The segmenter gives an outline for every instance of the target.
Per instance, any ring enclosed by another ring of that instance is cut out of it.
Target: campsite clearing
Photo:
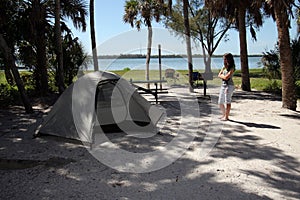
[[[222,131],[214,147],[207,156],[199,159],[197,152],[210,129],[212,122],[216,119],[211,109],[215,99],[198,98],[201,114],[199,127],[195,138],[184,155],[170,165],[159,170],[146,173],[124,173],[107,166],[95,159],[83,145],[70,140],[53,137],[41,137],[33,139],[32,135],[34,131],[42,122],[42,118],[48,110],[37,106],[33,114],[24,114],[24,110],[19,107],[13,107],[8,110],[0,110],[1,123],[0,128],[1,135],[0,146],[0,179],[1,199],[188,199],[284,199],[295,200],[300,198],[300,137],[299,133],[300,123],[299,104],[296,112],[281,108],[281,102],[279,97],[261,92],[248,92],[236,91],[233,98],[231,121],[222,122]],[[162,106],[166,109],[168,117],[163,131],[152,139],[136,139],[117,134],[107,135],[112,142],[125,149],[139,151],[148,151],[157,144],[165,145],[174,137],[180,123],[180,110],[175,102],[169,97],[162,96]],[[211,96],[212,88],[208,89]]]

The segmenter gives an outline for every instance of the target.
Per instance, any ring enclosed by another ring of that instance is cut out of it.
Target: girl
[[[235,69],[235,64],[233,56],[231,53],[225,53],[223,57],[224,61],[224,65],[223,67],[220,71],[218,75],[218,77],[222,79],[222,84],[220,90],[218,103],[220,107],[220,109],[222,113],[221,120],[225,121],[229,119],[229,115],[231,107],[231,100],[234,89],[234,83],[232,79]],[[226,103],[226,108],[225,106]]]

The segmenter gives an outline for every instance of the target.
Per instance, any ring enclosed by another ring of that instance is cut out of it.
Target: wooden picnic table
[[[164,80],[134,80],[130,79],[130,83],[139,90],[140,90],[139,93],[142,94],[150,94],[154,96],[156,101],[156,105],[158,102],[158,94],[167,93],[168,93],[167,89],[162,87],[158,88],[158,84],[166,83],[168,81]],[[141,86],[135,84],[145,84],[143,83],[149,84],[153,83],[155,86],[155,88],[154,89],[141,87]]]

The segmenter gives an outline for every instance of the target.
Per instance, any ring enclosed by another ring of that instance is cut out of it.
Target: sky
[[[125,0],[119,0],[109,1],[95,0],[95,29],[98,55],[117,55],[131,53],[145,53],[147,42],[147,30],[145,26],[139,31],[127,24],[123,23],[123,19]],[[153,55],[157,54],[158,45],[161,45],[162,54],[186,54],[186,45],[182,38],[178,38],[161,24],[153,23],[153,34],[152,53]],[[250,35],[249,29],[247,29],[248,55],[259,54],[274,49],[277,39],[277,33],[276,24],[269,18],[257,32],[257,41],[253,41]],[[237,30],[229,30],[228,42],[222,41],[213,55],[222,55],[225,53],[230,52],[235,55],[239,55],[239,38]],[[87,31],[83,33],[72,28],[75,37],[79,38],[85,48],[86,52],[91,53],[91,46],[90,33],[89,18],[87,18]],[[290,31],[291,39],[294,39],[296,35],[296,25],[292,21],[292,28]],[[192,52],[194,54],[202,54],[202,50],[193,45]],[[72,27],[71,22],[69,27]]]

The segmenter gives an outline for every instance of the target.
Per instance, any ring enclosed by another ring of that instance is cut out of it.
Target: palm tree
[[[193,92],[193,86],[192,88],[193,82],[193,65],[192,60],[191,43],[191,39],[190,41],[191,35],[190,31],[189,16],[188,12],[189,8],[189,1],[187,0],[183,0],[183,6],[184,24],[185,31],[186,43],[187,52],[188,62],[189,79],[189,83],[190,87],[189,88],[190,92]]]
[[[292,61],[292,52],[290,44],[289,27],[289,15],[291,12],[294,1],[292,0],[270,0],[266,2],[265,7],[265,11],[273,17],[276,22],[278,34],[278,41],[280,61],[281,70],[282,78],[282,107],[292,110],[296,110],[297,104],[296,91],[294,75],[294,69]]]
[[[93,56],[94,70],[97,71],[99,70],[98,63],[97,53],[96,40],[95,31],[94,14],[94,0],[90,0],[90,20],[91,36],[91,40]]]
[[[0,1],[0,7],[6,12],[0,12],[0,50],[2,58],[1,60],[4,62],[5,72],[6,79],[8,79],[10,84],[15,83],[17,87],[26,112],[29,113],[33,112],[32,106],[25,89],[24,84],[21,78],[18,70],[16,65],[15,54],[15,47],[19,40],[20,32],[16,30],[18,30],[20,24],[23,20],[17,15],[21,10],[20,2],[10,1]]]
[[[47,67],[48,69],[47,52],[48,48],[47,45],[47,41],[50,34],[47,31],[51,30],[51,19],[55,18],[55,6],[60,6],[61,19],[70,18],[72,21],[75,28],[79,29],[81,28],[84,32],[86,29],[86,24],[85,19],[87,14],[86,5],[83,0],[60,0],[60,5],[54,1],[38,0],[33,0],[24,2],[29,13],[29,18],[27,39],[36,49],[36,68],[35,73],[36,87],[37,91],[41,91],[42,96],[48,93],[48,78]],[[63,74],[61,64],[63,62],[62,58],[58,56],[60,64],[59,70],[57,70],[59,78]],[[57,17],[57,25],[62,23],[59,23]],[[61,81],[58,85],[62,85]],[[60,55],[59,50],[57,55]],[[61,92],[64,89],[60,89]],[[58,32],[55,34],[59,34]]]
[[[31,0],[33,1],[27,3],[31,4],[29,20],[30,20],[30,31],[28,32],[32,33],[31,40],[34,45],[35,45],[36,49],[37,58],[36,59],[36,69],[34,74],[35,76],[36,86],[36,90],[41,92],[41,95],[46,95],[48,92],[48,76],[47,71],[46,44],[46,31],[47,23],[46,19],[47,19],[46,5],[42,2],[39,0]]]
[[[27,95],[25,90],[24,85],[21,78],[18,70],[16,66],[14,57],[11,52],[13,52],[12,51],[7,44],[7,43],[5,39],[1,33],[0,34],[0,48],[3,53],[4,57],[5,61],[6,59],[7,68],[11,70],[12,73],[17,86],[20,93],[20,95],[26,111],[26,113],[32,113],[33,111],[31,103]]]
[[[157,23],[158,22],[159,22],[162,14],[165,14],[166,8],[166,7],[161,1],[157,0],[129,0],[125,2],[125,12],[123,16],[123,19],[125,23],[129,23],[132,27],[136,27],[139,31],[143,23],[148,29],[148,41],[147,45],[146,64],[146,70],[145,74],[146,80],[149,80],[149,67],[151,54],[152,40],[152,20],[155,19]],[[148,87],[149,89],[149,85],[148,83]]]
[[[242,84],[241,86],[242,90],[247,91],[251,91],[251,87],[249,75],[248,56],[247,44],[246,33],[246,13],[247,5],[249,8],[249,1],[239,1],[239,4],[236,6],[239,6],[237,19],[238,21],[237,28],[238,26],[240,45],[240,52],[241,70]]]
[[[55,31],[56,45],[57,63],[58,67],[57,65],[58,72],[57,70],[57,77],[59,93],[62,94],[65,88],[64,83],[64,74],[63,69],[64,71],[63,60],[62,39],[61,38],[61,25],[60,21],[61,17],[60,12],[61,11],[60,0],[55,0]]]
[[[10,49],[13,50],[16,43],[16,41],[18,37],[15,33],[17,33],[17,29],[19,20],[18,21],[19,17],[16,17],[18,11],[17,7],[19,7],[19,3],[15,2],[12,2],[8,3],[8,1],[0,1],[0,8],[6,12],[0,12],[0,29],[5,41],[7,45],[8,44]],[[3,65],[6,81],[11,85],[15,84],[13,77],[13,75],[11,71],[8,67],[4,67],[6,66],[5,61],[5,59],[3,59],[3,55],[1,53],[1,61],[4,63],[0,63]],[[8,29],[10,30],[5,30]]]
[[[251,28],[251,35],[255,38],[254,32],[251,23],[258,27],[262,25],[262,15],[260,11],[263,2],[259,0],[255,1],[247,0],[248,1],[225,0],[212,1],[206,0],[205,3],[208,8],[215,14],[220,17],[224,17],[232,21],[236,26],[239,32],[240,48],[241,71],[242,77],[242,90],[247,91],[251,91],[251,88],[249,75],[248,56],[246,30],[246,22],[250,22]]]

